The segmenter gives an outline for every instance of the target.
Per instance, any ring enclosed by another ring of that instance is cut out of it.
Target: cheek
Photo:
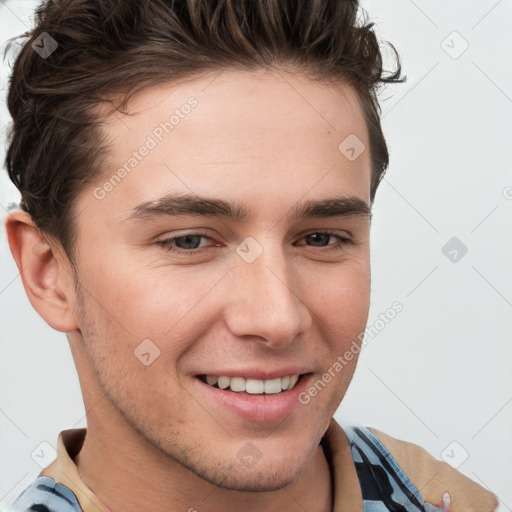
[[[90,360],[91,368],[101,389],[119,409],[125,411],[132,419],[137,417],[138,411],[144,410],[155,419],[161,414],[162,404],[166,401],[172,403],[175,412],[183,408],[183,397],[180,392],[179,377],[174,369],[178,355],[175,352],[183,353],[183,348],[178,341],[177,346],[173,347],[174,342],[165,344],[156,334],[153,323],[140,315],[136,315],[125,309],[122,316],[116,316],[102,307],[97,299],[86,296],[83,300],[83,307],[80,313],[80,327],[84,345]],[[122,303],[116,303],[117,312],[122,311]],[[127,319],[124,324],[118,320]]]
[[[348,338],[355,336],[364,330],[368,316],[370,299],[370,270],[367,262],[355,261],[351,264],[341,265],[327,273],[314,275],[308,284],[308,294],[316,313],[327,329],[326,338],[332,340],[335,336],[337,343],[345,343]]]
[[[128,265],[119,259],[112,258],[84,271],[88,278],[87,288],[90,294],[102,307],[98,312],[108,323],[109,328],[118,329],[110,320],[114,319],[125,332],[130,334],[130,338],[139,343],[146,338],[163,343],[172,337],[175,346],[179,345],[179,339],[196,328],[198,324],[195,320],[196,310],[204,298],[213,291],[216,285],[229,270],[224,265],[201,270],[183,265],[173,266],[160,263],[151,265],[133,259]]]

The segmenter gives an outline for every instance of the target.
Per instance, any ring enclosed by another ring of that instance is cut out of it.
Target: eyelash
[[[178,239],[189,237],[198,237],[211,239],[209,236],[203,233],[187,233],[182,235],[163,240],[157,242],[158,245],[161,245],[164,250],[175,253],[180,254],[193,256],[204,250],[208,250],[208,248],[200,248],[185,250],[187,249],[179,249],[173,248],[173,243]],[[354,245],[354,241],[352,239],[344,237],[330,231],[325,231],[321,230],[319,231],[315,231],[304,236],[301,240],[311,235],[320,234],[328,235],[339,240],[337,243],[326,246],[309,246],[312,247],[317,247],[323,251],[342,251],[346,245]]]

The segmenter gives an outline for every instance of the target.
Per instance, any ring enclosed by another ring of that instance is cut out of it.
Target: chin
[[[176,459],[184,467],[206,482],[228,490],[243,492],[267,492],[279,490],[293,483],[309,465],[314,455],[308,449],[298,450],[275,450],[271,457],[262,455],[260,459],[251,461],[246,466],[235,458],[227,458],[220,453],[189,452],[187,458]]]
[[[292,469],[288,466],[275,468],[265,468],[249,470],[244,468],[239,468],[228,470],[223,472],[219,471],[212,475],[198,475],[217,486],[229,490],[244,492],[267,492],[279,490],[291,484],[299,475],[302,468],[296,469]]]

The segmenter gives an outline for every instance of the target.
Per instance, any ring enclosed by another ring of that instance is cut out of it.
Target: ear
[[[28,298],[33,307],[48,324],[55,329],[62,332],[70,332],[78,329],[74,311],[75,297],[73,268],[61,245],[44,237],[37,228],[30,215],[22,210],[16,210],[8,215],[5,225],[9,246],[19,271]]]

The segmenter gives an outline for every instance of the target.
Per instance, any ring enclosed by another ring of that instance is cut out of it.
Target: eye
[[[355,243],[351,239],[329,231],[316,231],[318,232],[311,233],[305,236],[302,240],[305,240],[311,243],[313,247],[327,247],[327,250],[338,250],[343,249],[343,246],[348,245],[352,245]],[[335,239],[338,241],[335,243],[328,243],[330,239]],[[303,243],[298,245],[304,245]]]
[[[211,238],[202,233],[189,233],[163,240],[156,242],[166,250],[172,252],[183,254],[193,254],[199,252],[203,249],[208,246],[201,242],[205,240],[212,240]]]

